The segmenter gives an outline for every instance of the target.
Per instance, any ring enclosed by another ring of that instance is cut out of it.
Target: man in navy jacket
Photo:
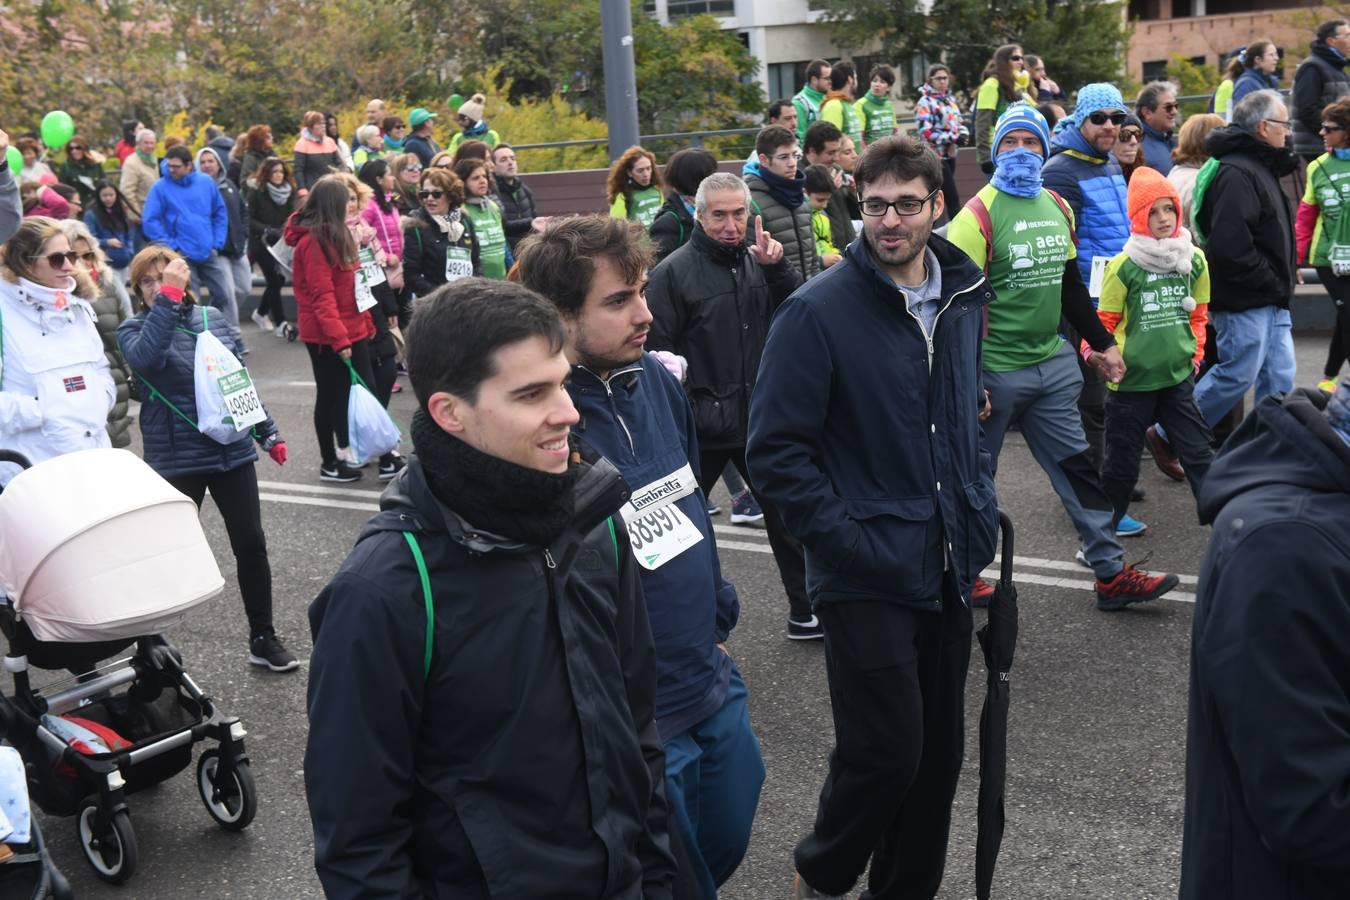
[[[567,329],[566,355],[573,366],[568,390],[581,416],[575,432],[617,467],[633,492],[620,513],[639,570],[657,653],[656,722],[666,756],[666,796],[687,857],[682,875],[696,883],[699,897],[715,900],[718,886],[732,875],[746,851],[764,773],[759,745],[748,718],[745,686],[724,645],[740,614],[736,590],[721,575],[715,539],[698,479],[699,452],[693,413],[677,378],[643,348],[653,320],[644,295],[651,248],[640,225],[600,215],[557,220],[521,244],[520,281],[557,305]]]
[[[889,137],[869,145],[855,173],[864,215],[863,239],[848,246],[843,261],[797,290],[777,312],[768,336],[750,414],[749,467],[764,497],[780,507],[789,529],[805,545],[808,591],[822,623],[836,737],[813,831],[796,847],[797,898],[848,894],[870,860],[869,896],[935,896],[941,882],[954,794],[963,754],[963,691],[970,654],[971,583],[994,556],[997,508],[989,456],[981,448],[981,337],[984,308],[994,295],[982,273],[960,249],[930,232],[943,211],[942,164],[933,149],[908,137]]]

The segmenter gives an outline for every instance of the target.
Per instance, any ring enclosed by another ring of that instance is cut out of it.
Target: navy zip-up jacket
[[[771,325],[751,406],[748,462],[756,488],[781,511],[789,530],[805,547],[808,592],[813,603],[877,598],[927,610],[939,610],[944,573],[950,565],[963,598],[994,554],[997,524],[994,483],[977,416],[984,403],[981,370],[983,313],[994,292],[977,266],[956,246],[935,234],[928,239],[942,272],[941,304],[930,343],[900,290],[874,263],[862,236],[847,248],[843,260],[797,290],[778,311]]]
[[[654,357],[645,353],[637,363],[610,373],[607,380],[583,366],[574,366],[568,389],[582,418],[575,431],[617,467],[632,490],[632,497],[621,511],[638,563],[657,654],[657,727],[665,742],[707,718],[724,704],[732,666],[729,656],[715,645],[727,638],[739,615],[736,588],[723,578],[705,497],[698,486],[698,447],[693,413],[679,383]],[[654,569],[646,567],[644,547],[658,541],[668,529],[678,529],[690,540],[695,532],[702,538]]]

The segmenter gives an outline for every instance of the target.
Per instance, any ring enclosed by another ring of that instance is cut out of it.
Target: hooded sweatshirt
[[[1284,398],[1264,398],[1227,441],[1210,469],[1198,497],[1201,521],[1214,524],[1197,591],[1191,653],[1181,900],[1328,900],[1345,897],[1350,878],[1350,808],[1345,795],[1350,779],[1350,542],[1350,446],[1332,428],[1321,391],[1295,390]]]
[[[223,255],[233,259],[241,258],[247,251],[249,231],[247,210],[240,189],[226,177],[226,160],[217,149],[207,146],[197,153],[196,160],[197,170],[201,170],[201,161],[204,155],[209,153],[217,160],[218,172],[214,179],[226,208],[228,219],[227,240]]]

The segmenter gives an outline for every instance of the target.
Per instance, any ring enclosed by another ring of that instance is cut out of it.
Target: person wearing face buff
[[[983,380],[992,406],[984,426],[984,445],[996,466],[1006,430],[1017,421],[1034,457],[1046,473],[1079,534],[1082,555],[1096,576],[1097,608],[1107,612],[1159,598],[1179,582],[1175,575],[1151,575],[1126,562],[1112,525],[1113,511],[1091,458],[1077,405],[1083,384],[1073,349],[1059,335],[1060,318],[1067,319],[1093,350],[1088,360],[1108,381],[1119,382],[1127,371],[1115,341],[1098,319],[1076,260],[1075,225],[1071,208],[1042,185],[1042,160],[1050,141],[1044,118],[1032,106],[1016,103],[996,123],[993,143],[996,165],[991,183],[976,194],[953,220],[947,236],[987,273],[997,297],[988,306],[987,332],[983,340]],[[991,593],[986,585],[976,595]]]

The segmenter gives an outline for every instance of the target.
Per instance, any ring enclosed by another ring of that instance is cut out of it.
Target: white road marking
[[[260,499],[275,502],[377,513],[380,492],[348,488],[335,488],[267,481],[260,481]],[[1085,569],[1076,563],[1030,557],[1014,556],[1014,579],[1019,584],[1031,584],[1090,592],[1095,590],[1095,582],[1086,578],[1075,579],[1027,572],[1027,568],[1086,573]],[[718,539],[718,547],[722,549],[767,554],[772,552],[763,529],[730,525],[714,525],[714,533],[737,538],[746,537],[758,539],[754,541]],[[369,502],[355,502],[320,496],[296,496],[271,492],[275,490],[292,491],[303,494],[336,495],[342,497],[369,498]],[[1195,594],[1175,590],[1166,594],[1165,599],[1188,603],[1195,603]],[[997,556],[989,569],[982,571],[982,577],[996,581],[1000,575]],[[1181,584],[1195,585],[1199,582],[1195,575],[1177,575]]]

